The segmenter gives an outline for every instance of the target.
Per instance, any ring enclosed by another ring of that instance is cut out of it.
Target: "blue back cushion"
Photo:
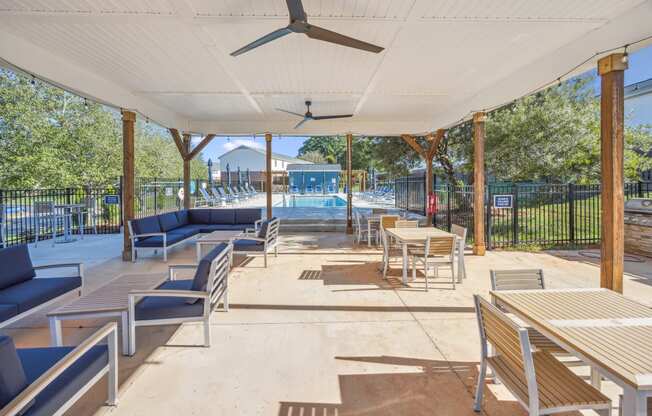
[[[257,221],[261,219],[261,209],[257,208],[253,209],[249,208],[250,209],[235,209],[235,224],[253,224]]]
[[[211,262],[215,260],[228,246],[226,243],[220,243],[202,258],[196,270],[191,288],[194,291],[206,291],[207,287],[207,283],[209,278]],[[197,302],[198,298],[188,299],[186,303],[191,304]]]
[[[166,232],[179,227],[177,216],[174,212],[169,212],[171,213],[166,213],[158,216],[158,220],[162,231]]]
[[[157,216],[151,216],[132,221],[132,227],[135,234],[161,233],[160,225]]]
[[[213,209],[211,211],[210,224],[223,224],[230,225],[235,224],[235,210],[231,209]]]
[[[7,248],[0,249],[0,280],[0,290],[31,279],[36,275],[30,258],[27,245],[23,244]]]
[[[176,212],[177,220],[180,226],[186,225],[190,223],[189,220],[188,211],[186,210],[181,210]]]
[[[0,335],[0,409],[7,404],[21,392],[28,385],[26,376],[21,362],[16,351],[13,341],[10,337]]]
[[[267,221],[262,222],[261,227],[258,233],[258,237],[261,238],[266,238],[269,225],[270,222],[276,219],[276,217],[273,217],[269,220],[265,220]]]
[[[189,212],[189,220],[191,224],[210,224],[210,209],[190,209]]]

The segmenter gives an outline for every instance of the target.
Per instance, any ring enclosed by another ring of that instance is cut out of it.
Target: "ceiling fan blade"
[[[304,118],[305,116],[306,115],[302,114],[286,110],[278,108],[275,108],[275,110],[287,113],[293,115],[298,116]]]
[[[353,117],[353,114],[349,114],[347,115],[336,115],[320,116],[316,116],[312,118],[315,120],[322,120],[331,119],[348,118]]]
[[[384,48],[356,39],[316,26],[312,25],[307,25],[306,35],[311,38],[337,44],[370,52],[379,53],[384,50]]]
[[[299,122],[294,128],[294,129],[298,129],[300,127],[306,122],[312,119],[305,117],[304,118],[304,119]]]
[[[234,57],[245,53],[265,44],[289,34],[293,32],[289,28],[285,27],[286,28],[279,29],[264,36],[237,50],[229,54]]]
[[[290,21],[298,20],[299,21],[307,21],[307,16],[304,10],[301,0],[286,0],[287,5],[289,12],[290,17]]]

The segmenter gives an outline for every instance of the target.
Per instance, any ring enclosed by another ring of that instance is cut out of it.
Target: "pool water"
[[[296,208],[297,207],[323,208],[346,207],[346,201],[338,196],[301,196],[291,195],[293,196],[286,197],[283,202],[279,204],[279,206]]]

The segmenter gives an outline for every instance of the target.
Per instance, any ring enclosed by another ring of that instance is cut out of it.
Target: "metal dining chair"
[[[56,242],[56,235],[59,221],[66,221],[66,217],[70,217],[67,220],[72,221],[72,214],[59,212],[55,208],[54,202],[50,201],[37,201],[33,203],[33,213],[35,224],[35,247],[37,246],[41,233],[41,225],[51,226],[52,244],[54,246]]]
[[[428,277],[428,271],[431,266],[434,271],[434,277],[438,277],[438,273],[439,267],[445,266],[449,266],[451,270],[451,281],[454,290],[456,282],[454,270],[455,256],[454,254],[456,237],[452,236],[442,236],[438,237],[430,237],[425,239],[423,247],[414,247],[409,250],[409,254],[412,258],[412,271],[413,279],[416,279],[416,271],[417,263],[421,263],[424,267],[425,285],[425,289],[427,292],[429,288]]]
[[[92,225],[93,233],[97,235],[97,220],[99,216],[97,209],[97,198],[93,196],[86,196],[84,200],[84,206],[82,209],[81,221],[79,226],[83,236],[85,224]],[[87,223],[82,220],[87,219],[88,221]]]

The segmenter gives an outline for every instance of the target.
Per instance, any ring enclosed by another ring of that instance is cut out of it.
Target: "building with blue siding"
[[[295,194],[333,194],[338,192],[340,184],[341,168],[340,164],[289,164],[287,167],[289,182],[289,192]]]

